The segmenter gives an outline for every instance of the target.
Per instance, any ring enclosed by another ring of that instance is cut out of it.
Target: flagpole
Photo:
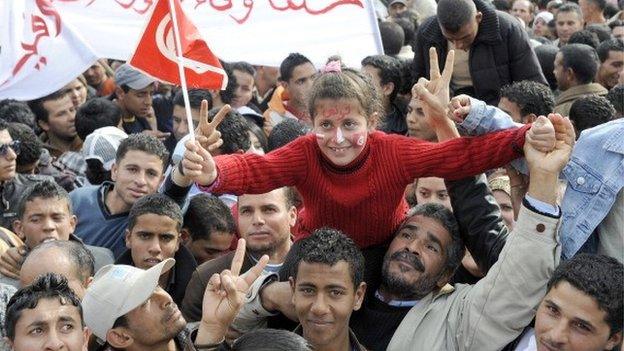
[[[179,28],[178,30],[177,16],[174,3],[175,0],[168,0],[171,15],[174,34],[174,40],[175,44],[176,56],[181,84],[183,99],[185,107],[185,111],[187,120],[188,128],[191,140],[195,139],[194,129],[195,129],[191,113],[190,103],[187,88],[186,80],[183,63],[183,54],[181,51],[181,42]]]

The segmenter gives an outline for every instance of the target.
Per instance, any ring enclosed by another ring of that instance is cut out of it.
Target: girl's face
[[[343,166],[348,164],[354,160],[362,151],[366,143],[368,134],[368,125],[366,117],[362,115],[360,105],[356,99],[321,99],[316,102],[316,114],[314,117],[314,134],[316,132],[317,142],[324,155],[333,163],[338,166]]]

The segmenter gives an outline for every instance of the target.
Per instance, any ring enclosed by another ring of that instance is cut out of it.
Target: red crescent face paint
[[[368,135],[368,126],[366,117],[361,114],[362,109],[357,100],[353,99],[321,99],[316,102],[316,109],[317,113],[314,119],[314,132],[319,146],[324,155],[333,163],[339,166],[348,164],[354,160],[362,151],[366,143]]]

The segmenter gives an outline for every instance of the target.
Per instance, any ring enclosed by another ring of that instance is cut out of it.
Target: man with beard
[[[287,188],[279,188],[268,193],[253,195],[248,194],[238,197],[238,228],[240,236],[247,241],[248,252],[242,266],[242,273],[251,268],[263,254],[269,255],[269,262],[265,268],[266,272],[277,273],[281,268],[285,258],[289,251],[292,244],[291,235],[291,229],[295,224],[297,216],[296,208],[294,207]],[[185,318],[190,321],[198,321],[201,317],[203,296],[210,278],[214,273],[218,273],[229,267],[234,256],[234,251],[228,254],[202,264],[196,269],[187,287],[182,306]]]

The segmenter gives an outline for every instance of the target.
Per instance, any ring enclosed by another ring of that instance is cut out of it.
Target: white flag
[[[14,1],[3,1],[2,18],[3,28],[0,32],[0,98],[13,98],[19,100],[29,100],[50,94],[60,89],[87,69],[97,58],[94,52],[71,25],[65,22],[53,4],[50,0],[34,0]]]

